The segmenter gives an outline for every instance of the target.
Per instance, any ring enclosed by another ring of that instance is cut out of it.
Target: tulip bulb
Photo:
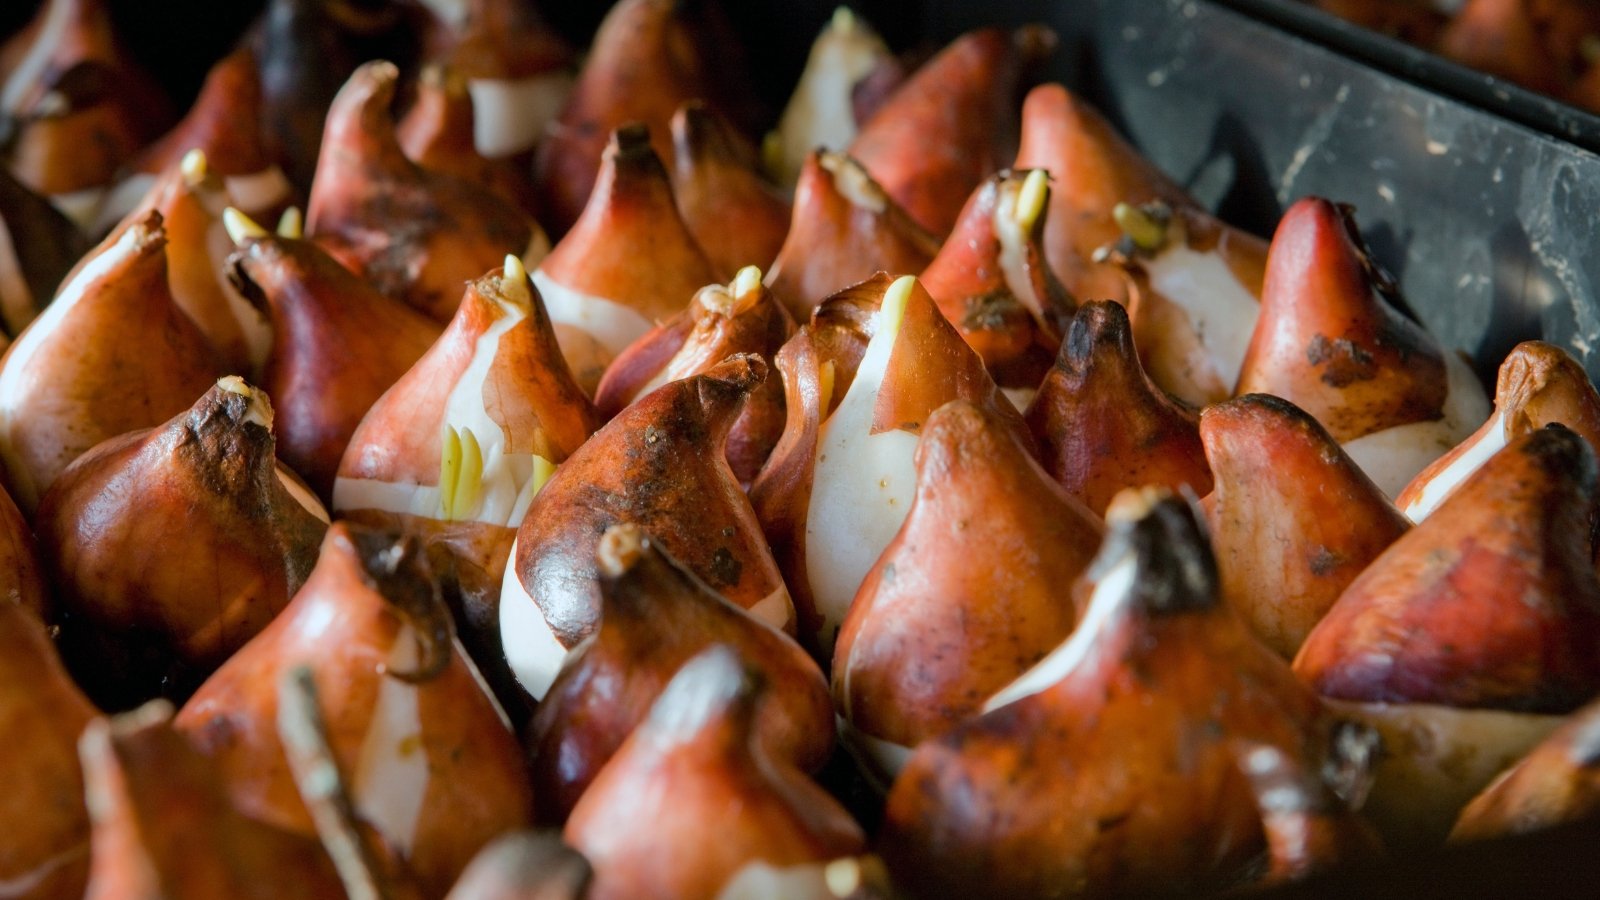
[[[1600,688],[1600,586],[1592,561],[1588,528],[1595,495],[1594,452],[1585,440],[1558,424],[1517,439],[1476,471],[1431,516],[1399,538],[1351,583],[1303,644],[1294,662],[1297,673],[1317,690],[1378,727],[1389,750],[1379,770],[1372,803],[1373,818],[1396,843],[1426,843],[1443,837],[1460,809],[1499,770],[1525,752]]]
[[[881,274],[824,303],[808,328],[802,329],[779,356],[784,369],[788,419],[783,438],[751,490],[751,498],[795,592],[803,641],[825,657],[830,653],[840,625],[864,577],[904,522],[916,481],[913,459],[918,434],[931,412],[952,399],[967,399],[998,413],[1018,435],[1025,431],[1019,416],[999,392],[978,358],[944,319],[932,299],[912,275],[893,279]],[[851,371],[847,382],[836,373],[846,365]]]
[[[1029,25],[1011,32],[998,28],[979,29],[961,36],[909,76],[861,128],[848,150],[919,225],[936,235],[949,235],[968,197],[984,180],[1016,155],[1018,135],[1017,102],[1029,85],[1030,74],[1052,56],[1057,43],[1055,32],[1042,25]]]
[[[1036,169],[1026,173],[1005,173],[991,177],[974,192],[939,254],[920,277],[946,317],[983,360],[990,373],[1019,408],[1025,408],[1054,360],[1076,304],[1046,264],[1042,241],[1050,190],[1048,172]]]
[[[132,430],[154,426],[185,408],[208,389],[219,373],[214,350],[194,322],[175,305],[168,285],[167,238],[160,213],[152,211],[102,243],[78,266],[48,308],[0,358],[0,454],[14,498],[27,515],[32,513],[44,491],[72,461],[102,441]]]
[[[580,218],[534,273],[534,281],[547,305],[566,359],[584,389],[592,393],[611,361],[655,324],[678,312],[702,285],[718,280],[715,270],[676,209],[670,180],[643,127],[633,123],[615,130],[604,152],[598,179]]]
[[[813,151],[803,168],[796,190],[792,219],[781,250],[768,271],[766,281],[799,324],[809,321],[814,310],[829,296],[878,272],[922,272],[939,252],[939,240],[912,221],[857,161],[839,152]]]
[[[757,713],[756,730],[768,753],[808,772],[820,769],[833,750],[833,710],[821,670],[791,638],[745,613],[694,576],[635,525],[626,524],[609,527],[597,547],[601,602],[598,630],[574,651],[541,703],[530,730],[535,790],[544,820],[562,823],[635,727],[641,723],[676,671],[702,651],[713,645],[731,649],[749,670],[760,673],[768,686]]]
[[[129,166],[130,172],[109,192],[97,213],[98,223],[108,225],[126,217],[153,188],[162,174],[177,166],[192,151],[199,150],[207,161],[207,167],[224,185],[230,202],[256,217],[276,213],[289,203],[294,191],[282,169],[268,157],[262,126],[262,93],[255,54],[247,47],[240,47],[212,66],[190,111],[166,135],[143,150]]]
[[[850,145],[866,117],[859,115],[858,93],[871,82],[902,77],[898,62],[872,26],[847,6],[839,6],[812,44],[805,67],[774,132],[769,133],[762,149],[766,171],[782,185],[793,187],[810,153],[820,147],[840,152]]]
[[[1474,376],[1457,354],[1445,352],[1423,328],[1400,314],[1388,301],[1396,288],[1367,255],[1353,220],[1353,211],[1318,198],[1297,201],[1280,222],[1268,259],[1260,316],[1242,365],[1236,393],[1270,393],[1287,399],[1317,418],[1382,490],[1392,498],[1421,470],[1471,433],[1488,417],[1488,403]]]
[[[331,527],[311,578],[272,624],[224,664],[185,705],[176,722],[179,729],[220,766],[234,801],[251,816],[302,835],[318,833],[285,760],[283,743],[271,727],[280,714],[279,684],[295,667],[308,666],[317,690],[333,758],[349,782],[354,812],[377,831],[405,867],[415,873],[426,896],[442,896],[478,850],[498,833],[527,824],[533,802],[516,742],[503,716],[453,634],[451,618],[419,541],[342,521]]]
[[[746,265],[728,285],[711,285],[698,290],[687,309],[652,330],[624,351],[612,364],[596,389],[596,404],[605,418],[613,417],[629,404],[667,382],[702,373],[733,354],[754,352],[770,365],[796,328],[791,318],[772,293],[763,287],[759,268]],[[781,436],[785,417],[783,386],[778,378],[768,378],[752,393],[729,435],[728,461],[742,484],[751,483]]]
[[[917,489],[902,527],[868,573],[845,616],[833,662],[833,688],[846,736],[873,776],[889,784],[912,747],[976,714],[986,699],[1034,665],[1070,634],[1078,616],[1061,588],[1081,575],[1100,543],[1100,519],[1062,489],[1033,460],[1002,417],[964,400],[954,400],[932,413],[916,448]]]
[[[718,272],[734,273],[747,264],[765,264],[776,257],[782,246],[791,218],[791,207],[760,176],[749,148],[730,123],[702,101],[694,101],[681,106],[673,116],[671,124],[674,147],[673,192],[683,219]]]
[[[266,626],[303,584],[315,561],[329,518],[319,502],[276,461],[272,408],[265,394],[234,376],[222,379],[190,408],[157,428],[129,433],[99,445],[68,468],[44,496],[34,520],[60,603],[67,615],[62,638],[70,666],[105,706],[127,708],[163,690],[182,696]]]
[[[1056,361],[1027,410],[1027,422],[1039,444],[1041,463],[1068,491],[1097,513],[1103,513],[1113,498],[1123,488],[1154,484],[1178,489],[1185,485],[1198,495],[1210,492],[1213,477],[1206,463],[1194,413],[1154,385],[1139,363],[1126,310],[1109,300],[1082,304],[1072,320]]]
[[[1125,493],[1110,509],[1107,538],[1094,562],[1072,588],[1085,610],[1076,631],[1038,664],[988,700],[981,714],[918,746],[891,790],[878,844],[898,887],[910,896],[942,896],[949,893],[1042,896],[1066,890],[1083,896],[1140,895],[1234,884],[1265,850],[1273,873],[1336,865],[1351,844],[1341,841],[1306,843],[1311,830],[1359,830],[1349,806],[1358,801],[1365,762],[1374,748],[1370,731],[1334,720],[1282,661],[1260,644],[1218,599],[1216,572],[1196,509],[1160,489]],[[1276,772],[1277,790],[1262,790],[1257,784]]]
[[[82,897],[88,866],[89,816],[83,801],[83,777],[75,752],[78,736],[97,713],[63,669],[49,634],[34,612],[11,602],[0,601],[0,721],[5,722],[9,741],[4,770],[14,776],[0,802],[0,828],[6,836],[0,851],[0,885],[5,885],[10,896],[45,898]]]
[[[746,398],[768,374],[759,356],[733,356],[701,374],[667,383],[621,412],[567,459],[533,500],[517,534],[500,597],[500,630],[508,661],[524,689],[542,700],[569,652],[596,630],[602,605],[595,547],[606,528],[624,521],[639,525],[699,578],[740,608],[775,628],[792,629],[793,604],[749,502],[726,461],[726,438]]]
[[[228,263],[229,279],[244,296],[269,310],[275,339],[263,370],[263,385],[276,404],[280,454],[291,469],[304,476],[320,497],[330,497],[339,463],[350,439],[373,404],[419,360],[439,336],[440,328],[424,315],[375,291],[309,240],[273,234],[232,207],[223,214],[224,226],[238,247]]]
[[[438,65],[431,65],[424,69],[417,83],[417,99],[398,126],[397,138],[406,155],[425,169],[468,181],[513,201],[524,210],[532,205],[532,184],[529,176],[507,159],[487,156],[480,151],[474,140],[474,127],[478,117],[468,80],[457,70]]]
[[[404,155],[389,111],[400,72],[393,64],[379,61],[365,64],[352,75],[329,109],[323,148],[305,216],[308,233],[338,259],[383,292],[445,323],[452,317],[460,298],[460,285],[499,263],[506,254],[542,253],[547,244],[536,224],[510,201],[473,182],[421,168]],[[409,223],[406,228],[395,228],[397,220]]]
[[[1135,207],[1158,200],[1178,209],[1196,206],[1180,187],[1131,147],[1103,116],[1059,84],[1045,84],[1031,90],[1022,106],[1020,142],[1014,169],[1046,169],[1052,176],[1050,208],[1043,241],[1050,268],[1061,278],[1070,295],[1083,299],[1127,301],[1129,278],[1114,264],[1098,254],[1102,248],[1116,243],[1123,234],[1113,214],[1119,203]]]
[[[1600,705],[1592,702],[1577,711],[1512,767],[1502,773],[1464,808],[1449,835],[1450,842],[1470,842],[1539,831],[1570,822],[1592,820],[1600,810],[1600,782],[1597,778],[1597,768],[1600,764]]]
[[[775,870],[811,890],[784,896],[827,897],[827,863],[863,852],[865,841],[859,826],[835,800],[781,757],[772,754],[757,736],[756,720],[768,687],[761,675],[745,666],[734,649],[714,645],[683,665],[573,811],[564,831],[567,840],[590,860],[596,874],[588,896],[594,900],[649,895],[715,897]],[[707,822],[717,822],[718,840],[706,842],[701,834]]]

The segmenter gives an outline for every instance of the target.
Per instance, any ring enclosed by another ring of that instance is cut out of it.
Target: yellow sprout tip
[[[180,171],[186,183],[191,187],[197,187],[206,180],[208,173],[208,164],[206,155],[203,150],[196,148],[188,151],[182,158],[180,164]]]
[[[1042,169],[1033,169],[1025,178],[1017,198],[1016,207],[1017,220],[1025,232],[1031,233],[1038,222],[1047,202],[1049,191],[1049,177],[1047,171]]]
[[[759,289],[762,283],[762,272],[759,267],[751,265],[740,269],[730,287],[730,293],[736,298],[742,298],[748,294]]]
[[[461,451],[461,465],[454,494],[454,505],[449,519],[458,521],[466,519],[478,501],[482,486],[483,458],[480,446],[471,428],[462,428],[459,432]]]
[[[302,211],[297,207],[290,206],[281,216],[275,232],[281,237],[292,239],[302,238],[304,225]]]
[[[225,209],[222,216],[225,229],[231,240],[237,245],[241,245],[248,240],[264,238],[268,236],[268,232],[261,226],[249,217],[237,209],[230,206]]]
[[[1117,225],[1136,247],[1146,251],[1157,251],[1164,245],[1166,236],[1166,223],[1153,216],[1144,209],[1127,203],[1118,203],[1113,210],[1113,217]]]
[[[443,427],[441,449],[439,482],[441,517],[448,521],[455,504],[457,484],[462,463],[462,447],[460,437],[456,429],[447,424]]]
[[[885,333],[891,337],[897,335],[904,316],[907,304],[917,284],[916,277],[906,274],[896,279],[885,292],[880,309],[880,332]]]

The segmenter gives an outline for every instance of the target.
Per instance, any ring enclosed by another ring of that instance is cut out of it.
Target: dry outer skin
[[[390,111],[399,71],[387,62],[373,62],[356,70],[331,107],[306,216],[307,234],[385,295],[398,299],[444,323],[451,319],[460,300],[460,285],[496,266],[509,254],[523,254],[529,247],[536,225],[509,200],[471,181],[421,168],[404,156]]]
[[[821,670],[791,638],[746,614],[713,591],[632,526],[614,526],[603,540],[603,548],[618,532],[626,532],[636,555],[621,573],[603,572],[600,579],[601,615],[599,628],[568,663],[541,702],[529,737],[536,797],[544,822],[560,824],[682,666],[709,646],[732,648],[745,668],[759,673],[769,689],[763,693],[756,717],[757,738],[771,755],[808,772],[820,769],[833,750],[833,710]]]
[[[331,527],[317,566],[304,588],[265,631],[233,657],[191,699],[176,720],[177,727],[220,767],[232,798],[246,814],[302,835],[314,835],[312,823],[292,778],[276,726],[279,682],[286,671],[300,664],[312,668],[332,749],[341,771],[359,789],[368,777],[383,778],[383,795],[420,789],[420,804],[410,834],[383,833],[431,896],[442,896],[477,851],[494,836],[530,822],[532,797],[517,742],[453,639],[449,617],[418,542],[343,522]],[[415,699],[415,732],[372,738],[380,705],[390,684]],[[368,740],[377,740],[379,760],[397,752],[401,761],[421,756],[416,768],[403,768],[406,777],[423,779],[420,784],[396,781],[396,768],[366,774]],[[388,740],[403,744],[383,749]]]
[[[1262,640],[1286,659],[1292,659],[1309,632],[1357,576],[1410,527],[1407,520],[1313,418],[1286,401],[1268,395],[1250,394],[1208,408],[1201,414],[1200,433],[1216,484],[1205,504],[1220,575],[1222,597]]]
[[[717,270],[727,278],[747,265],[766,266],[777,257],[789,228],[791,205],[761,179],[749,146],[726,119],[701,101],[692,101],[679,108],[670,122],[675,149],[672,173],[674,195],[685,222]]]
[[[1186,484],[1198,496],[1211,490],[1212,476],[1204,456],[1194,413],[1177,403],[1152,383],[1139,364],[1126,311],[1109,301],[1091,301],[1078,308],[1055,363],[1026,412],[1027,422],[1038,443],[1043,467],[1073,495],[1097,513],[1103,513],[1114,495],[1123,488],[1154,484],[1177,488]]]
[[[1348,209],[1318,198],[1305,198],[1288,210],[1274,235],[1262,297],[1261,314],[1240,372],[1236,393],[1270,393],[1289,400],[1313,416],[1341,443],[1396,426],[1440,418],[1448,390],[1442,351],[1432,337],[1388,303],[1383,293],[1394,289],[1365,254]]]
[[[1016,153],[1019,127],[1016,102],[1026,88],[1032,71],[1050,56],[1056,45],[1055,33],[1041,25],[1029,25],[1012,32],[999,28],[978,29],[957,38],[903,82],[863,125],[847,152],[862,164],[916,223],[936,235],[949,235],[968,197],[986,177],[1005,166]]]
[[[833,689],[841,714],[860,732],[910,748],[979,712],[984,702],[1065,639],[1076,623],[1076,612],[1061,588],[1081,575],[1100,543],[1100,520],[1053,482],[994,414],[959,399],[936,410],[923,431],[917,450],[917,492],[902,529],[866,578],[845,619],[834,656]]]
[[[1428,703],[1465,708],[1551,713],[1568,713],[1600,690],[1600,584],[1592,564],[1588,524],[1595,493],[1595,454],[1586,441],[1558,424],[1518,439],[1484,465],[1431,516],[1403,536],[1359,575],[1304,643],[1295,661],[1296,672],[1325,696],[1361,702]]]
[[[88,863],[89,821],[83,798],[83,782],[75,748],[81,731],[97,713],[62,668],[46,630],[33,613],[9,601],[0,601],[0,725],[9,740],[7,770],[27,775],[11,780],[0,802],[0,828],[7,836],[0,848],[0,882],[11,884],[37,883],[26,896],[43,900],[82,898]]]

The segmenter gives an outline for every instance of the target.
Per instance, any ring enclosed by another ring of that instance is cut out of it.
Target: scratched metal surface
[[[1600,377],[1600,157],[1389,75],[1205,0],[1081,0],[1075,4],[997,0],[982,5],[944,0],[928,4],[925,23],[929,33],[944,37],[985,21],[1048,21],[1067,38],[1056,74],[1095,99],[1152,159],[1235,222],[1268,235],[1283,208],[1299,197],[1315,193],[1353,204],[1379,260],[1398,276],[1411,307],[1446,345],[1467,350],[1487,376],[1516,342],[1537,337],[1567,346],[1584,362],[1592,378]]]

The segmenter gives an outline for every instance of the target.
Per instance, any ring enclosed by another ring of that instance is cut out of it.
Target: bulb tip
[[[857,24],[857,18],[849,7],[842,5],[834,10],[830,22],[830,27],[836,31],[846,33],[852,32]]]
[[[885,292],[880,309],[881,319],[880,329],[892,335],[897,333],[903,319],[908,302],[917,284],[916,276],[904,275],[895,279]]]
[[[1017,219],[1024,231],[1031,233],[1037,224],[1048,200],[1049,188],[1049,175],[1045,169],[1033,169],[1026,176],[1019,192],[1016,205]]]
[[[761,288],[763,275],[760,267],[749,265],[740,269],[730,287],[730,292],[736,298],[741,298]]]
[[[632,523],[621,523],[608,528],[602,536],[596,551],[597,566],[602,574],[610,578],[618,578],[633,568],[643,551],[644,536],[641,527]]]
[[[501,283],[501,292],[504,298],[521,306],[526,306],[531,303],[531,293],[529,289],[529,277],[526,267],[521,259],[514,254],[507,254],[503,263]]]

